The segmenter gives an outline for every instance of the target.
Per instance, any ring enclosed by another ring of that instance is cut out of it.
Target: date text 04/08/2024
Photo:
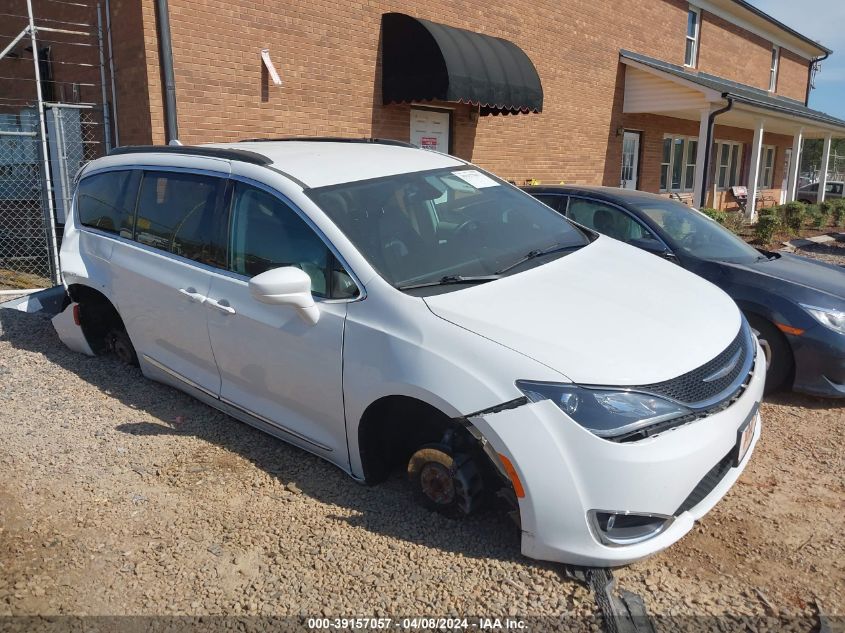
[[[306,624],[309,629],[318,630],[359,630],[363,629],[380,630],[398,629],[407,630],[429,629],[464,630],[523,630],[527,627],[525,621],[515,618],[500,618],[496,617],[462,618],[414,617],[404,618],[375,618],[361,617],[360,618],[308,618]]]

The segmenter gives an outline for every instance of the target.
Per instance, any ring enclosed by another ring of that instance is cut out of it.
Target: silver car
[[[798,200],[809,204],[817,202],[817,196],[819,184],[820,183],[816,182],[800,187],[796,196]],[[825,187],[825,199],[829,200],[843,197],[843,189],[845,189],[845,182],[841,181],[828,181]]]

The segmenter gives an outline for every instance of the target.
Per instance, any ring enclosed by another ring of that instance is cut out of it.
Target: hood
[[[658,382],[679,376],[713,359],[733,341],[740,327],[740,312],[732,300],[714,285],[672,263],[602,235],[590,245],[557,260],[499,280],[448,293],[424,298],[433,314],[523,354],[559,372],[578,384],[634,385]],[[514,376],[529,380],[532,376]]]
[[[789,254],[779,254],[782,256],[772,260],[763,260],[749,264],[724,264],[730,267],[747,271],[768,278],[773,282],[784,281],[835,296],[841,300],[845,300],[845,268],[840,267],[817,260]]]

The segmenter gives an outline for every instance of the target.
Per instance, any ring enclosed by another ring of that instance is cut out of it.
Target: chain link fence
[[[96,0],[54,0],[34,2],[27,0],[6,0],[2,14],[6,24],[0,43],[0,299],[17,291],[49,287],[60,282],[60,264],[58,255],[64,222],[71,210],[76,175],[86,163],[107,153],[111,144],[110,116],[106,73],[102,8]],[[39,13],[34,15],[33,3]]]
[[[52,286],[54,275],[50,246],[51,242],[48,218],[46,213],[43,165],[37,111],[33,108],[25,108],[16,113],[0,113],[0,290],[11,290]]]
[[[56,223],[61,226],[70,212],[76,174],[86,163],[105,154],[104,132],[101,108],[78,106],[66,104],[48,104],[47,123],[52,181],[54,193]]]

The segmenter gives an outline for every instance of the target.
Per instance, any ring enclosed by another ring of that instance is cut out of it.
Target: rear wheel
[[[748,315],[749,324],[757,333],[767,358],[768,369],[766,376],[765,391],[766,395],[776,392],[785,387],[793,375],[794,367],[794,358],[789,344],[784,335],[772,323],[755,315]]]
[[[108,335],[108,344],[110,349],[121,362],[128,365],[137,366],[138,362],[137,355],[129,337],[124,328],[113,328]]]
[[[412,455],[408,464],[408,475],[414,490],[415,497],[421,505],[451,518],[458,518],[469,515],[482,505],[484,487],[481,471],[472,456],[466,453],[455,452],[446,444],[429,444],[423,446]]]

